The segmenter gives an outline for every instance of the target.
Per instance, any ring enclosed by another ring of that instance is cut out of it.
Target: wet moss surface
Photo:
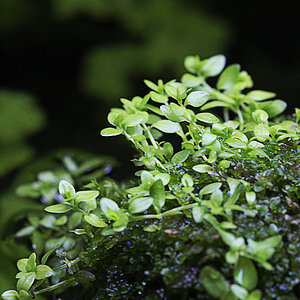
[[[190,213],[180,215],[170,216],[158,221],[145,221],[133,223],[124,231],[115,235],[101,238],[100,242],[88,249],[83,255],[87,270],[94,274],[97,279],[86,288],[78,294],[78,299],[155,299],[212,299],[205,289],[200,278],[201,270],[208,265],[219,270],[226,278],[229,283],[233,282],[232,276],[233,266],[227,263],[224,259],[228,247],[224,244],[217,231],[207,223],[195,224]],[[235,212],[233,218],[237,227],[235,231],[238,236],[257,240],[278,234],[282,235],[282,242],[268,262],[275,267],[270,272],[256,263],[259,279],[257,288],[263,292],[263,299],[296,299],[300,297],[298,289],[300,284],[300,232],[299,228],[300,218],[298,199],[300,195],[300,171],[299,166],[300,156],[296,149],[295,141],[285,144],[277,145],[271,143],[267,145],[267,152],[270,158],[263,158],[255,160],[244,159],[239,161],[235,160],[230,161],[236,166],[226,170],[226,174],[220,172],[217,176],[225,177],[229,176],[250,181],[257,193],[256,208],[251,210],[243,203],[244,212]]]

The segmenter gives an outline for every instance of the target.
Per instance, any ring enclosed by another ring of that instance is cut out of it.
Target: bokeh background
[[[14,287],[15,260],[26,253],[26,247],[8,241],[7,234],[11,233],[13,221],[39,205],[31,200],[18,198],[14,192],[16,185],[32,180],[35,172],[47,168],[54,158],[57,149],[77,150],[115,156],[122,164],[112,175],[118,179],[126,178],[132,169],[130,161],[135,151],[120,137],[107,139],[100,137],[99,130],[107,126],[106,116],[112,106],[120,106],[119,99],[145,94],[147,90],[143,83],[143,79],[155,80],[159,79],[168,80],[180,77],[183,72],[183,58],[188,55],[198,55],[202,58],[221,53],[227,56],[227,64],[238,63],[253,76],[255,88],[277,92],[277,97],[288,102],[287,113],[292,113],[295,106],[299,107],[298,92],[300,79],[299,66],[300,46],[298,12],[296,5],[289,1],[278,3],[266,1],[160,0],[0,0],[0,213],[0,291]]]

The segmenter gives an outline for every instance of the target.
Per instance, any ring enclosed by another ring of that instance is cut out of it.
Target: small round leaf
[[[52,276],[54,273],[54,272],[49,266],[45,265],[38,265],[36,271],[36,279],[39,280]]]

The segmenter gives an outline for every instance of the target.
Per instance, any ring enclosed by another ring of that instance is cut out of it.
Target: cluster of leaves
[[[293,288],[299,283],[299,235],[293,233],[299,222],[299,170],[300,110],[296,109],[295,118],[270,120],[285,110],[286,103],[280,99],[271,100],[276,94],[258,90],[243,93],[244,89],[252,87],[251,77],[236,64],[225,68],[225,56],[219,55],[204,60],[193,56],[185,58],[185,67],[190,72],[183,75],[180,83],[174,80],[164,83],[160,79],[157,84],[146,80],[145,84],[152,90],[144,97],[135,97],[131,100],[121,99],[124,108],[113,108],[107,118],[112,127],[101,130],[103,136],[124,135],[139,152],[139,158],[133,161],[140,169],[136,174],[139,178],[133,186],[121,186],[107,180],[101,181],[93,180],[82,190],[82,184],[72,182],[66,178],[55,183],[58,203],[45,207],[46,212],[64,215],[58,218],[50,214],[44,221],[55,230],[55,238],[50,237],[45,243],[46,258],[55,253],[54,262],[63,264],[53,271],[52,284],[39,291],[30,290],[35,295],[78,283],[88,286],[95,280],[94,288],[89,288],[90,292],[103,297],[121,297],[128,299],[139,296],[166,299],[178,294],[184,299],[206,299],[210,296],[217,299],[227,300],[236,299],[253,300],[279,298],[282,294],[294,300]],[[161,139],[165,133],[179,136],[181,143],[179,151],[175,150],[175,144]],[[204,111],[217,107],[223,108],[224,121],[214,114]],[[17,291],[8,291],[1,296],[5,299],[17,299]],[[219,75],[215,89],[207,83],[207,78]],[[135,271],[139,275],[129,277],[127,257]],[[236,118],[230,120],[230,114],[236,114]],[[141,267],[136,265],[141,256]],[[153,286],[158,287],[154,297]],[[107,282],[103,281],[103,276],[107,276]],[[17,285],[18,291],[25,290]]]

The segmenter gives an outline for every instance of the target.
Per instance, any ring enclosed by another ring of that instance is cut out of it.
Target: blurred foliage
[[[9,188],[5,192],[0,195],[0,266],[0,295],[4,290],[14,288],[15,260],[30,255],[29,247],[14,237],[8,237],[12,232],[16,232],[23,224],[28,213],[35,214],[43,209],[42,203],[53,201],[52,196],[56,196],[56,191],[58,182],[55,177],[64,178],[70,178],[69,171],[73,178],[84,184],[88,182],[91,177],[98,178],[103,176],[111,172],[112,168],[118,165],[116,161],[112,158],[107,156],[100,156],[83,151],[68,149],[59,149],[41,157],[20,170]],[[38,181],[34,184],[35,190],[35,195],[41,200],[39,201],[27,195],[30,188],[29,183],[36,179],[37,172],[38,174]],[[16,194],[16,187],[23,183],[23,189],[19,188]],[[54,172],[40,172],[51,168]],[[53,195],[53,188],[55,192]]]
[[[2,176],[16,167],[19,166],[31,157],[32,157],[33,151],[32,147],[28,145],[25,141],[29,136],[39,131],[45,124],[45,117],[43,112],[38,107],[34,98],[27,94],[19,92],[14,92],[6,90],[0,90],[0,108],[1,112],[0,117],[0,176]]]
[[[187,5],[185,1],[160,0],[142,1],[133,0],[119,1],[86,1],[84,6],[81,1],[67,1],[55,1],[57,14],[61,17],[69,17],[73,14],[83,12],[94,17],[113,19],[117,27],[127,39],[114,40],[112,44],[101,41],[100,45],[90,50],[84,58],[83,65],[82,81],[84,90],[90,95],[112,101],[117,101],[121,95],[132,95],[134,87],[133,80],[142,71],[148,74],[156,74],[161,73],[177,75],[182,72],[181,60],[188,54],[200,53],[204,57],[222,51],[231,41],[230,27],[227,23],[210,15],[206,12]]]

